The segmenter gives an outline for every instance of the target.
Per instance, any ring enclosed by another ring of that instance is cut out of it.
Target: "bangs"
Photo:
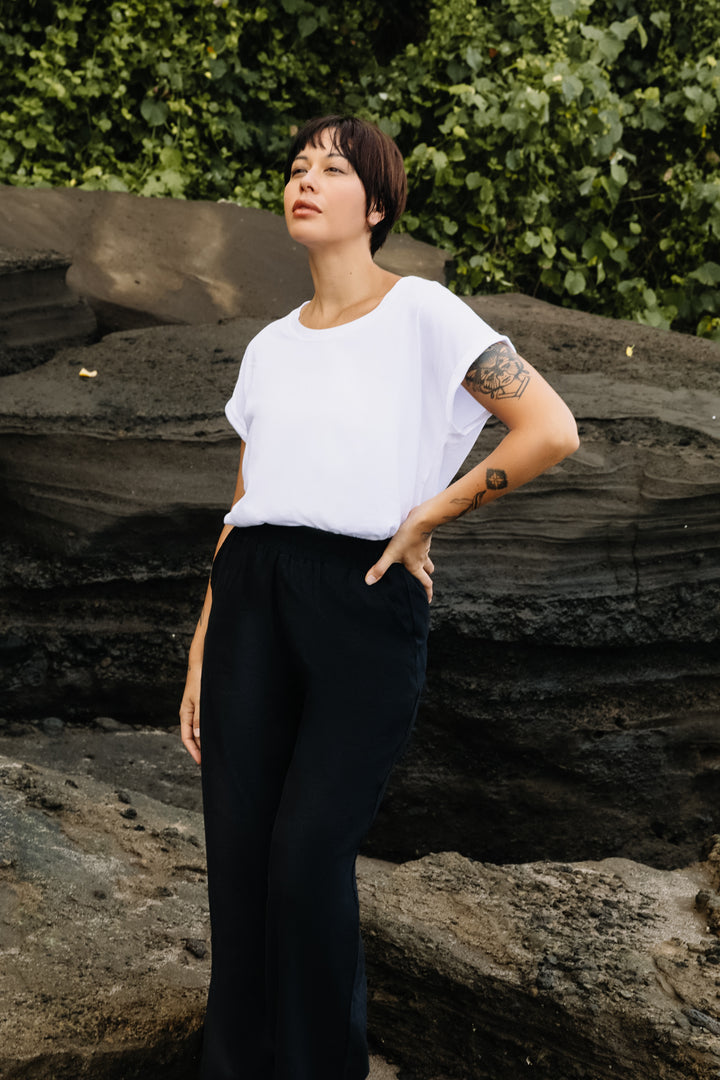
[[[289,181],[291,168],[294,161],[308,145],[316,149],[321,145],[323,134],[330,133],[332,150],[340,154],[348,160],[359,173],[353,152],[354,140],[354,128],[357,122],[352,118],[337,116],[325,116],[311,121],[303,126],[294,138],[289,150],[285,171],[285,183]]]
[[[374,209],[383,215],[382,221],[372,229],[371,254],[381,246],[390,230],[404,210],[407,196],[407,180],[402,156],[396,144],[375,125],[356,117],[337,115],[329,115],[309,121],[297,133],[290,146],[284,174],[285,184],[289,181],[293,163],[307,145],[317,149],[325,133],[330,132],[332,150],[346,159],[358,175],[365,189],[367,213]]]

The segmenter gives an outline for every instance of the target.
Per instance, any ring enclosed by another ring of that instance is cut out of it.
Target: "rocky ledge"
[[[373,980],[372,1012],[376,1026],[403,1062],[425,1078],[441,1074],[471,1080],[515,1080],[527,1074],[542,1080],[641,1080],[708,1080],[720,1073],[719,969],[720,941],[708,932],[707,905],[717,904],[719,837],[708,863],[673,872],[654,871],[625,859],[610,859],[597,863],[552,863],[500,866],[473,862],[451,851],[432,855],[388,870],[368,862],[361,882],[365,932]]]
[[[579,420],[583,444],[576,455],[512,496],[438,531],[432,545],[437,568],[427,688],[415,739],[381,810],[382,827],[367,854],[399,860],[446,848],[491,861],[623,856],[666,867],[683,865],[715,826],[711,810],[720,796],[718,605],[720,601],[720,459],[718,439],[718,346],[683,336],[559,309],[519,296],[472,300],[482,314],[511,335],[567,398]],[[41,367],[4,377],[0,419],[0,575],[4,593],[0,661],[7,683],[2,709],[13,717],[51,711],[72,719],[108,712],[125,719],[174,724],[189,642],[205,586],[209,560],[233,487],[239,447],[222,413],[247,341],[264,320],[239,318],[208,326],[160,327],[111,334],[95,345],[62,350]],[[501,436],[495,424],[482,436],[472,461]]]
[[[403,1080],[515,1080],[527,1072],[543,1080],[607,1080],[619,1076],[641,1080],[709,1080],[720,1072],[720,917],[720,839],[704,863],[673,872],[653,870],[628,861],[495,866],[445,851],[397,866],[361,857],[358,874],[370,993],[369,1024],[373,1043],[400,1069]],[[106,721],[85,734],[85,754],[75,771],[60,763],[69,756],[69,736],[50,721],[60,767],[54,770],[15,756],[0,756],[0,934],[5,1008],[0,1019],[0,1074],[7,1080],[183,1080],[194,1076],[209,969],[209,942],[202,826],[198,813],[148,796],[148,756],[172,769],[182,751],[159,732],[117,728]],[[111,760],[125,765],[114,784],[97,778]],[[375,1057],[371,1079],[396,1073]],[[135,772],[136,788],[124,783]]]

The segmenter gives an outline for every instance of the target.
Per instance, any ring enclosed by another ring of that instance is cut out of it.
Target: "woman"
[[[392,767],[409,738],[423,681],[432,583],[431,536],[435,528],[516,488],[577,449],[576,424],[564,403],[512,346],[441,285],[381,270],[372,259],[405,206],[406,180],[400,152],[377,128],[354,118],[326,117],[304,126],[291,147],[286,175],[285,216],[290,236],[308,249],[315,294],[309,302],[266,328],[249,344],[226,414],[242,439],[236,492],[218,543],[205,603],[190,650],[187,683],[180,711],[183,743],[199,764],[201,739],[213,960],[201,1069],[202,1080],[364,1080],[368,1073],[363,952],[359,929],[354,859],[380,803]],[[504,422],[509,433],[484,461],[447,487],[492,412]]]

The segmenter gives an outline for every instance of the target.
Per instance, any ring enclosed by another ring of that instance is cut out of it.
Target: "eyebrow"
[[[348,160],[344,154],[337,152],[331,152],[325,155],[326,159],[333,157],[340,157],[344,159],[344,160]],[[292,161],[305,160],[309,160],[308,156],[304,154],[298,154]]]

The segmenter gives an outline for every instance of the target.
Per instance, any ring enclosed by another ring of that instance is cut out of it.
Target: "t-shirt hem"
[[[233,400],[232,398],[225,404],[225,415],[231,425],[244,441],[247,441],[247,428],[244,421],[235,410],[233,406]]]
[[[446,418],[452,432],[460,436],[466,436],[470,434],[480,425],[484,424],[492,412],[482,405],[467,391],[468,395],[474,402],[478,410],[475,416],[464,424],[458,424],[455,419],[455,403],[457,394],[462,387],[463,381],[471,364],[481,354],[474,348],[463,355],[453,371],[446,398]],[[501,341],[508,341],[500,334],[496,339],[490,342],[484,348]]]

